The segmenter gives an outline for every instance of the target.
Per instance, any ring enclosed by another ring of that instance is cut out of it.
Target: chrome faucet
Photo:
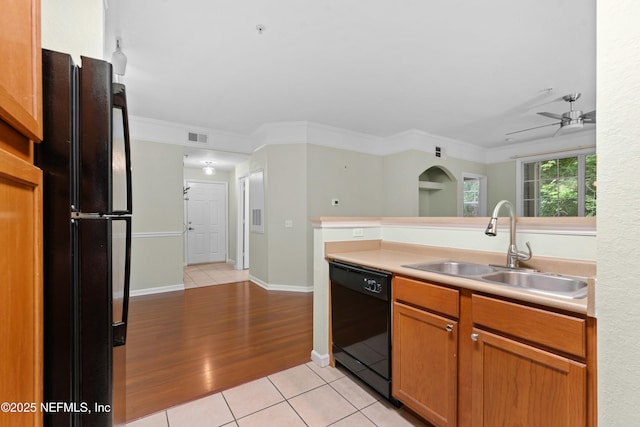
[[[518,268],[520,260],[525,261],[531,259],[532,254],[529,242],[525,242],[529,253],[519,251],[515,243],[516,231],[516,216],[513,209],[513,205],[507,200],[502,200],[496,204],[496,205],[489,223],[484,233],[489,236],[497,236],[497,223],[499,210],[504,204],[508,209],[510,220],[510,244],[507,253],[507,268]]]

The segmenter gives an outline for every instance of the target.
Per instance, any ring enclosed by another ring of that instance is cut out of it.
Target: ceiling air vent
[[[188,140],[189,142],[206,144],[208,141],[208,135],[204,134],[201,134],[193,132],[188,132]]]

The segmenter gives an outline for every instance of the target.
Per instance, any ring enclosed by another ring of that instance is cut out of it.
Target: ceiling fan
[[[507,133],[506,135],[510,135],[544,127],[560,125],[559,127],[552,137],[554,137],[563,129],[581,129],[584,124],[596,124],[596,112],[595,110],[585,113],[580,110],[574,110],[573,103],[580,98],[581,93],[573,93],[564,96],[557,100],[562,100],[569,102],[570,110],[562,114],[558,114],[547,112],[538,112],[537,114],[561,121],[554,123],[535,127]]]

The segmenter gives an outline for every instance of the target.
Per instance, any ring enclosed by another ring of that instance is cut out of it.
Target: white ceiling
[[[105,58],[109,59],[118,36],[129,63],[123,81],[127,86],[130,115],[248,135],[267,122],[309,121],[383,137],[415,129],[488,148],[551,136],[557,127],[553,126],[514,135],[512,141],[505,141],[505,133],[556,122],[534,113],[541,110],[562,114],[569,105],[556,99],[571,92],[583,93],[575,106],[585,112],[595,109],[596,38],[595,0],[241,0],[109,0],[106,15]]]

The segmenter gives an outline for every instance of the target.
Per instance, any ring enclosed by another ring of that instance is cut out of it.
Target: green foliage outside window
[[[465,178],[463,184],[463,195],[464,199],[463,204],[463,216],[468,217],[473,217],[479,215],[479,201],[480,183],[479,179],[469,179]]]
[[[596,192],[597,176],[596,172],[597,164],[597,159],[595,154],[585,156],[585,216],[596,216]]]
[[[526,216],[539,216],[543,217],[558,216],[596,216],[596,154],[547,160],[525,164],[524,189],[524,211]],[[584,174],[579,172],[581,162],[584,162]]]

